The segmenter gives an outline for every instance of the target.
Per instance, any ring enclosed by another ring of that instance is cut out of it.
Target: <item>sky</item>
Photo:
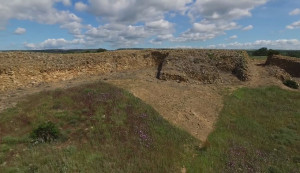
[[[273,49],[295,49],[300,50],[300,0],[294,0],[0,0],[0,50],[26,50],[49,49],[75,49],[98,48],[114,49],[123,48],[194,48],[227,49],[257,49],[261,47],[267,47]]]

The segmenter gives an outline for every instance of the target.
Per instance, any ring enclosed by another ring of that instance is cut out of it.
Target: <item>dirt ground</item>
[[[100,80],[114,85],[129,91],[155,109],[167,120],[173,124],[187,131],[195,137],[204,142],[211,131],[212,132],[214,125],[223,106],[223,96],[231,92],[240,87],[254,87],[275,85],[285,89],[291,90],[282,84],[280,80],[271,76],[262,64],[264,63],[264,61],[256,60],[251,60],[249,65],[250,75],[250,80],[245,82],[240,81],[235,77],[229,74],[226,80],[231,82],[225,82],[221,84],[195,84],[173,81],[165,81],[156,79],[157,67],[151,67],[140,70],[134,70],[123,72],[117,72],[106,75],[88,75],[79,77],[75,79],[64,81],[40,84],[29,88],[18,89],[5,92],[0,92],[0,112],[7,108],[15,106],[17,102],[25,98],[25,96],[45,90],[52,90],[58,88],[67,88],[75,86]],[[299,83],[300,80],[296,79]]]

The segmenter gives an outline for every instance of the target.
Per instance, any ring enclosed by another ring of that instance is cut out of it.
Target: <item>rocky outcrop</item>
[[[283,69],[293,77],[300,77],[300,60],[299,58],[295,58],[286,56],[276,55],[272,55],[274,56],[269,56],[266,62],[266,65],[270,65],[277,66]]]

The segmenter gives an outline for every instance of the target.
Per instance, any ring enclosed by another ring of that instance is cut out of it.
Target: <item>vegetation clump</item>
[[[282,83],[285,83],[283,84],[289,87],[294,89],[298,89],[299,88],[299,84],[296,82],[292,80],[286,80]]]
[[[33,130],[30,136],[33,140],[34,143],[48,143],[54,141],[58,139],[60,135],[60,132],[56,125],[52,122],[48,121],[50,122],[47,122],[40,124],[37,128]]]

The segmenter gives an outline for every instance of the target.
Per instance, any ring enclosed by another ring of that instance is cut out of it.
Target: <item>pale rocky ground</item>
[[[110,67],[113,63],[108,63],[111,59],[102,60],[107,68],[107,70],[103,70],[99,64],[88,64],[83,66],[79,66],[79,70],[70,69],[63,71],[53,71],[46,73],[51,80],[46,80],[40,79],[34,75],[32,80],[37,82],[31,84],[30,78],[25,80],[30,82],[26,85],[23,85],[22,82],[10,82],[9,85],[13,87],[4,89],[0,93],[0,112],[7,108],[12,107],[27,96],[45,90],[53,90],[59,88],[67,88],[100,80],[114,85],[129,91],[137,97],[141,99],[155,109],[167,120],[173,124],[187,131],[194,136],[204,142],[211,131],[212,132],[214,125],[223,106],[223,97],[238,88],[243,87],[255,87],[276,85],[284,89],[292,90],[283,85],[277,77],[283,74],[270,74],[269,69],[261,65],[265,61],[257,60],[249,60],[248,68],[249,72],[249,80],[244,82],[237,79],[238,78],[230,73],[221,73],[222,81],[211,84],[207,84],[196,82],[181,82],[174,80],[160,80],[156,78],[157,72],[157,67],[154,61],[148,58],[148,53],[142,54],[138,54],[136,58],[131,60],[125,59],[118,63],[120,67]],[[3,88],[7,86],[2,77],[0,84]],[[148,60],[146,61],[140,61],[141,58]],[[93,56],[91,53],[84,56]],[[70,54],[66,57],[72,57]],[[120,58],[123,57],[119,54]],[[132,53],[124,52],[128,54]],[[23,72],[26,74],[29,72]]]

